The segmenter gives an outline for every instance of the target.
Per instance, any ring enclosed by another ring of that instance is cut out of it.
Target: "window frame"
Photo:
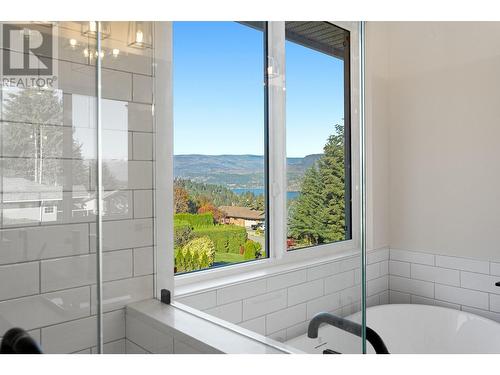
[[[173,263],[173,227],[173,219],[165,217],[157,219],[155,226],[168,229],[163,231],[156,230],[158,242],[164,245],[156,247],[157,295],[160,289],[165,287],[170,290],[180,287],[192,286],[196,291],[218,282],[228,284],[244,280],[247,277],[262,276],[275,273],[277,268],[292,269],[304,262],[318,262],[345,255],[352,255],[355,250],[359,251],[359,226],[353,224],[359,221],[359,178],[359,77],[359,45],[351,42],[359,39],[359,22],[327,22],[347,30],[351,41],[349,51],[349,82],[344,83],[349,90],[348,101],[345,105],[344,117],[350,116],[350,131],[347,135],[350,139],[350,149],[345,151],[350,159],[349,188],[350,206],[351,239],[292,250],[288,252],[286,244],[287,223],[286,206],[286,192],[287,186],[286,173],[285,76],[285,21],[272,21],[267,23],[264,31],[266,38],[265,58],[268,62],[266,72],[270,65],[277,74],[271,77],[266,77],[265,110],[267,139],[265,143],[266,159],[268,164],[266,188],[266,230],[267,258],[176,275],[173,268],[165,270],[165,266]],[[157,151],[162,145],[154,173],[164,182],[169,181],[170,187],[163,186],[163,192],[167,193],[172,191],[173,181],[173,144],[171,139],[165,148],[165,142],[157,139]],[[168,118],[164,125],[159,122],[159,118],[155,118],[158,139],[161,133],[159,128],[164,126],[168,129],[164,134],[171,135],[173,130],[171,72],[170,70],[167,91],[167,99],[162,107]],[[167,208],[168,214],[173,217],[173,206],[172,202],[165,205],[165,198],[155,201],[156,212]],[[158,168],[160,159],[168,157],[168,167],[166,172]],[[169,22],[169,44],[168,51],[172,48],[171,22]],[[155,198],[162,194],[159,188]],[[163,84],[156,81],[155,87]],[[168,262],[157,262],[171,258]],[[156,104],[155,111],[160,108]],[[172,63],[170,54],[170,68]],[[163,264],[160,268],[158,263]]]
[[[352,229],[352,181],[351,144],[352,140],[351,133],[351,63],[350,59],[351,41],[351,32],[343,27],[328,21],[320,21],[342,29],[348,32],[346,43],[348,44],[348,48],[345,49],[344,58],[349,61],[349,64],[344,64],[343,75],[344,73],[344,154],[345,190],[345,194],[344,198],[346,211],[345,216],[345,230],[347,239],[339,241],[330,242],[330,244],[352,240],[353,236]],[[286,248],[287,252],[297,251],[309,248],[316,248],[324,244],[319,245],[312,245],[290,249]],[[285,52],[284,59],[286,63],[286,50]],[[287,157],[285,148],[285,161]],[[288,224],[286,221],[286,227],[288,231]],[[288,21],[284,21],[285,26]],[[285,130],[286,128],[286,120],[285,122]],[[285,101],[285,108],[286,106],[286,99]],[[287,41],[285,37],[285,43]]]
[[[266,73],[268,56],[268,28],[269,22],[265,21],[226,21],[236,23],[258,30],[262,32],[263,57],[262,64],[262,71],[264,84],[263,89],[264,90],[263,101],[264,108],[263,115],[264,139],[263,162],[264,166],[263,170],[264,180],[264,222],[266,226],[264,233],[264,248],[266,256],[258,259],[248,260],[244,260],[237,263],[211,268],[200,269],[191,271],[174,273],[174,278],[186,275],[190,275],[215,269],[230,267],[237,265],[252,263],[256,261],[270,259],[269,210],[270,205],[269,192],[270,191],[269,184],[270,165],[269,158],[269,100],[268,77]],[[172,76],[174,62],[172,57],[173,51],[173,22],[169,22],[171,36],[170,37],[170,50],[172,61],[170,75]],[[173,167],[173,151],[174,145],[172,144],[169,148],[172,159],[171,163]],[[171,134],[173,143],[173,128],[174,127],[173,116],[171,116],[172,125]],[[170,176],[173,191],[174,179],[174,175]],[[173,78],[169,86],[173,94]],[[173,101],[169,104],[171,108],[171,113],[173,113]],[[171,236],[173,242],[173,228],[171,228],[172,231]],[[176,214],[172,211],[172,217]],[[171,258],[175,258],[174,253]]]

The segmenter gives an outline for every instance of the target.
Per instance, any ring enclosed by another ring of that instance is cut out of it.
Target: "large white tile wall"
[[[360,257],[349,257],[312,266],[307,266],[282,273],[254,279],[229,286],[204,290],[193,294],[179,296],[175,299],[182,303],[279,341],[284,341],[305,333],[307,328],[307,323],[314,314],[324,311],[332,312],[344,316],[359,311],[361,288]],[[368,256],[367,278],[368,304],[372,306],[389,302],[388,286],[389,282],[388,267],[389,249],[379,249],[370,252]]]
[[[23,118],[8,118],[3,100],[1,128],[0,194],[2,201],[2,212],[0,219],[0,337],[10,327],[19,326],[29,330],[47,353],[96,352],[96,294],[95,215],[75,217],[71,211],[78,188],[72,181],[74,152],[72,145],[74,140],[83,144],[88,153],[95,153],[95,110],[90,103],[95,99],[95,67],[85,60],[82,53],[68,49],[68,37],[80,38],[80,24],[62,23],[59,35],[58,87],[62,95],[61,118],[48,124],[43,123],[42,128],[62,137],[63,146],[49,150],[52,164],[64,166],[63,187],[59,193],[64,208],[55,221],[12,220],[8,218],[6,202],[16,194],[16,185],[8,185],[8,179],[19,177],[30,180],[29,175],[19,176],[4,167],[5,160],[13,164],[35,158],[31,148],[20,153],[5,144],[4,132],[38,124],[35,113],[31,119],[29,109]],[[126,40],[120,41],[120,36],[127,27],[127,23],[113,22],[111,28],[115,37],[105,42],[105,48],[120,48],[121,54],[115,59],[107,55],[103,61],[103,83],[104,163],[121,163],[120,185],[112,187],[121,200],[120,210],[106,215],[103,230],[104,255],[103,259],[104,327],[105,353],[138,352],[137,348],[125,340],[125,321],[124,306],[132,302],[153,297],[153,162],[153,140],[151,52],[147,50],[143,56],[126,47]],[[85,179],[88,183],[81,188],[90,191],[95,190],[95,180],[89,171]],[[82,161],[95,168],[95,160]],[[105,189],[111,181],[105,176]],[[7,93],[1,92],[3,99],[7,98]],[[20,207],[21,216],[26,212]]]
[[[389,303],[406,303],[425,304],[448,307],[474,313],[500,322],[500,287],[495,286],[496,281],[500,281],[500,263],[460,257],[444,256],[430,253],[390,249],[389,264]]]

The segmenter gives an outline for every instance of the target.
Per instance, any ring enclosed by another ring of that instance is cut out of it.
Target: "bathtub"
[[[384,341],[390,353],[413,353],[417,354],[450,353],[500,353],[500,323],[485,318],[477,315],[457,310],[442,307],[411,304],[391,304],[371,307],[367,309],[367,325],[376,331]],[[361,339],[329,325],[321,325],[317,339],[309,339],[306,334],[287,341],[287,344],[308,353],[322,353],[324,349],[332,349],[341,353],[361,353]],[[346,318],[360,323],[361,319],[361,313],[356,313]],[[367,342],[367,353],[374,353],[373,347]]]

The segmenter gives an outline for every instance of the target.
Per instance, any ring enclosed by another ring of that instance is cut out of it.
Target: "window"
[[[350,63],[349,32],[328,22],[173,22],[174,202],[174,250],[176,274],[269,258],[281,258],[290,250],[329,244],[352,239],[351,227],[350,110]],[[319,253],[331,251],[328,246]],[[273,194],[268,194],[270,184]]]
[[[285,22],[286,90],[286,139],[287,161],[287,246],[289,250],[351,239],[350,158],[350,127],[349,116],[350,112],[349,89],[349,32],[327,22]]]
[[[266,166],[264,100],[264,22],[243,23],[231,22],[173,22],[173,81],[174,115],[174,222],[175,271],[180,273],[244,262],[267,257],[266,234]]]
[[[52,206],[47,206],[45,207],[44,208],[44,213],[49,214],[54,212],[54,207]]]

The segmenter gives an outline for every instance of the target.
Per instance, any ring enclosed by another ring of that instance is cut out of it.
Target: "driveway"
[[[264,236],[260,236],[255,234],[255,231],[247,229],[248,238],[253,241],[260,243],[263,250],[265,247],[265,238]]]

